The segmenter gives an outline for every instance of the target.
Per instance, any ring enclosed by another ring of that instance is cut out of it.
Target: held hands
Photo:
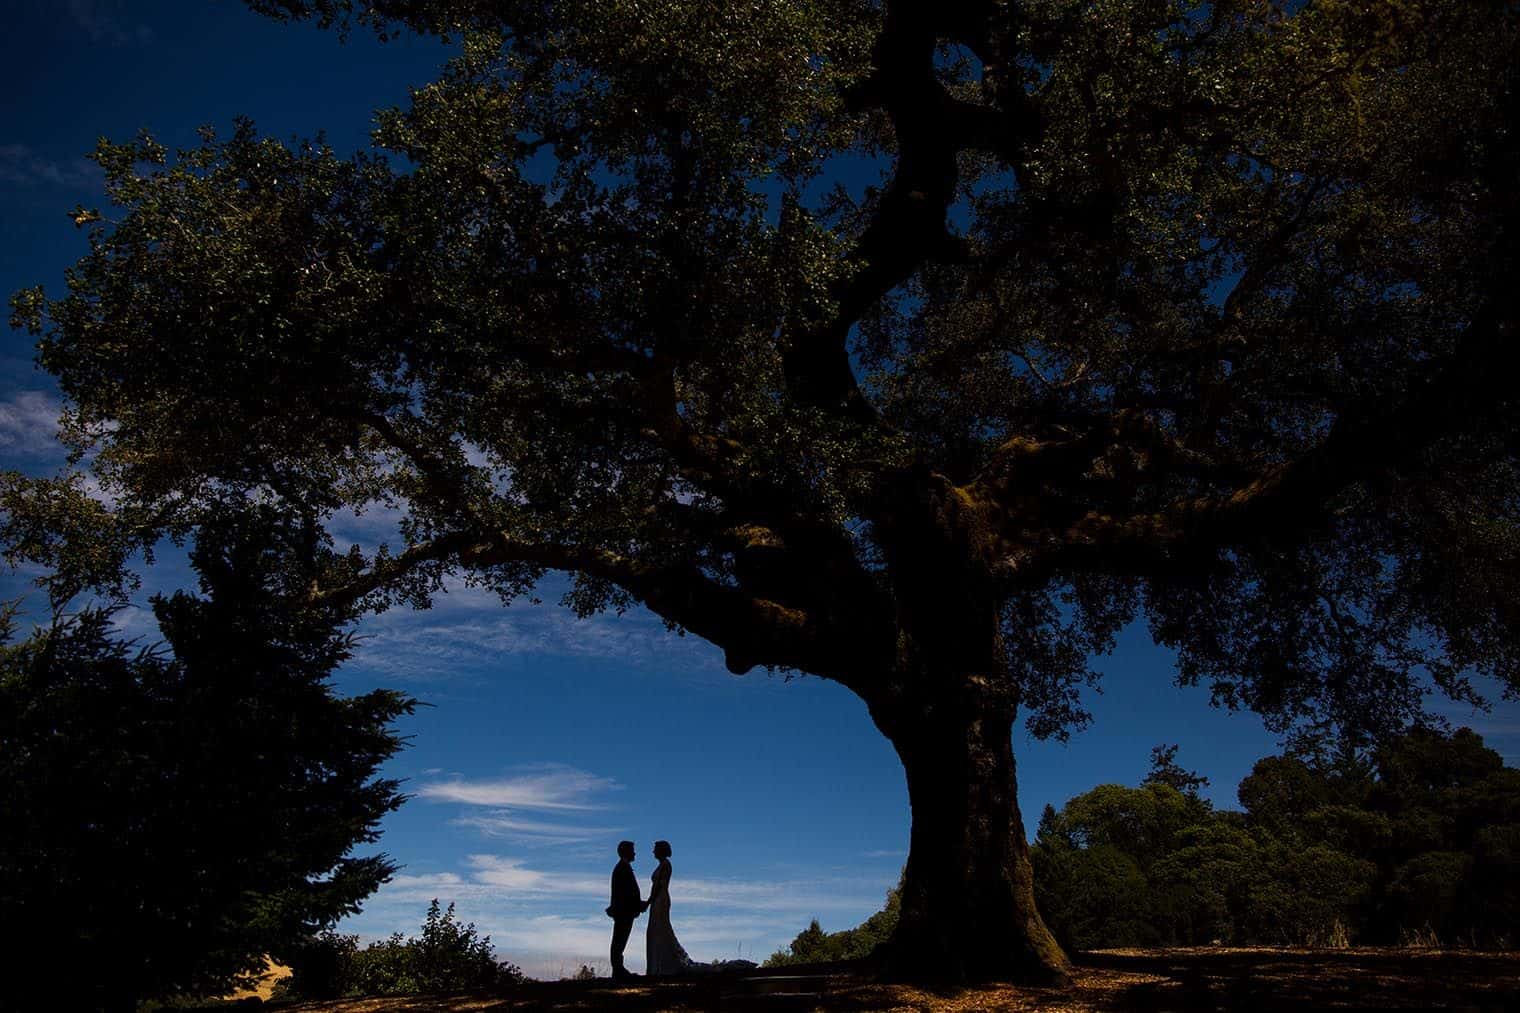
[[[641,901],[640,913],[648,912],[647,911],[649,907],[652,901],[652,897],[650,900]]]

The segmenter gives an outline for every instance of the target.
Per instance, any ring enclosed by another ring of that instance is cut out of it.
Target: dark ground
[[[1290,1011],[1320,1009],[1440,1008],[1473,1011],[1520,1011],[1520,952],[1489,953],[1455,950],[1361,949],[1318,950],[1221,948],[1103,951],[1080,955],[1073,984],[1061,989],[997,986],[937,990],[881,983],[856,967],[841,965],[784,968],[737,975],[615,986],[609,981],[528,982],[511,995],[351,1000],[283,1006],[294,1013],[501,1013],[521,1011],[619,1011],[625,1013],[668,1011],[932,1011],[936,1013],[973,1013],[977,1011],[1182,1011]]]

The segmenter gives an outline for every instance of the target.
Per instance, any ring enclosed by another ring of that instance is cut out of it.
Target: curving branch
[[[519,562],[603,578],[623,588],[657,615],[721,647],[729,670],[740,675],[759,665],[793,668],[831,678],[865,694],[874,679],[889,670],[891,658],[871,658],[869,645],[881,642],[869,637],[862,617],[821,617],[811,611],[714,580],[694,565],[649,564],[602,548],[528,541],[504,531],[486,535],[473,531],[454,531],[413,546],[343,584],[311,591],[306,603],[326,607],[345,607],[406,577],[413,569],[430,562],[454,563],[477,569]],[[753,531],[743,537],[761,537]]]
[[[718,582],[691,564],[650,564],[601,548],[525,542],[502,532],[490,540],[470,546],[460,554],[460,561],[479,568],[518,561],[596,576],[617,584],[662,618],[722,647],[729,670],[741,675],[758,665],[795,668],[831,678],[853,688],[866,688],[872,676],[887,670],[884,662],[874,669],[850,633],[806,610]]]
[[[935,75],[934,54],[942,38],[966,43],[982,56],[995,80],[1003,63],[990,60],[992,4],[952,5],[900,0],[886,4],[885,23],[874,50],[875,72],[854,99],[863,106],[883,109],[891,120],[899,153],[893,177],[878,203],[874,217],[858,239],[848,260],[857,268],[833,285],[834,313],[787,337],[783,366],[789,383],[804,402],[836,410],[861,422],[874,422],[877,416],[858,387],[848,356],[847,342],[850,329],[873,306],[926,262],[965,260],[966,247],[947,230],[946,217],[958,184],[957,154],[968,149],[992,150],[1014,163],[1018,151],[1038,129],[1039,112],[1021,89],[997,88],[1010,104],[1002,109],[972,104],[949,96]]]
[[[342,584],[323,589],[314,585],[307,598],[308,605],[346,607],[402,579],[418,567],[428,562],[446,562],[459,556],[478,540],[470,532],[451,532],[409,547],[398,556],[378,561],[370,570]]]

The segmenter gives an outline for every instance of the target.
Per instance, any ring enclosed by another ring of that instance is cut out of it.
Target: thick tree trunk
[[[906,770],[912,816],[911,842],[901,901],[901,919],[886,954],[890,974],[914,980],[960,982],[997,980],[1050,983],[1066,980],[1071,968],[1066,956],[1046,927],[1035,906],[1029,850],[1016,795],[1015,765],[1011,742],[1012,714],[1000,707],[956,706],[945,700],[935,707],[880,724],[893,742]]]

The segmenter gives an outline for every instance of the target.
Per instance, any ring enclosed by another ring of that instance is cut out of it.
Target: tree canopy
[[[169,649],[141,647],[114,633],[109,612],[89,609],[0,650],[0,900],[11,926],[7,947],[8,976],[0,1009],[77,1008],[136,1009],[136,999],[223,993],[238,979],[351,911],[393,873],[395,866],[383,855],[354,856],[351,849],[377,840],[379,820],[402,803],[397,781],[376,777],[378,766],[403,745],[391,722],[412,709],[412,700],[385,690],[347,698],[334,695],[326,677],[349,653],[349,639],[307,612],[292,613],[272,591],[266,553],[244,542],[242,551],[196,551],[206,597],[181,592],[154,603]]]
[[[1361,754],[1288,752],[1260,759],[1238,788],[1243,811],[1220,809],[1153,779],[1136,788],[1104,784],[1044,813],[1033,851],[1040,908],[1063,943],[1082,949],[1137,945],[1262,944],[1308,945],[1423,942],[1504,947],[1512,944],[1514,917],[1520,898],[1520,774],[1466,727],[1450,733],[1418,727]]]
[[[311,605],[422,605],[450,574],[515,599],[552,569],[575,574],[565,602],[582,614],[636,603],[721,647],[735,673],[765,665],[827,676],[858,692],[905,762],[916,818],[899,934],[946,975],[1062,965],[1032,910],[1006,727],[1020,712],[1041,736],[1081,724],[1091,656],[1137,617],[1178,657],[1178,680],[1208,686],[1216,703],[1259,710],[1275,730],[1320,721],[1357,736],[1389,732],[1421,714],[1428,689],[1477,701],[1473,672],[1519,686],[1515,363],[1517,220],[1516,6],[1507,0],[1014,0],[968,3],[769,0],[734,5],[655,0],[248,0],[260,13],[347,29],[447,34],[461,45],[441,77],[377,116],[376,150],[344,159],[320,144],[263,139],[249,123],[173,156],[150,137],[100,145],[113,210],[77,210],[92,239],[61,297],[25,290],[12,303],[68,398],[68,435],[115,497],[113,543],[89,554],[28,521],[68,492],[13,480],[7,495],[12,553],[73,564],[110,559],[252,498],[288,517],[284,561]],[[379,504],[403,517],[390,546],[342,548],[329,533],[335,517]],[[105,564],[60,578],[60,587],[100,580]]]

